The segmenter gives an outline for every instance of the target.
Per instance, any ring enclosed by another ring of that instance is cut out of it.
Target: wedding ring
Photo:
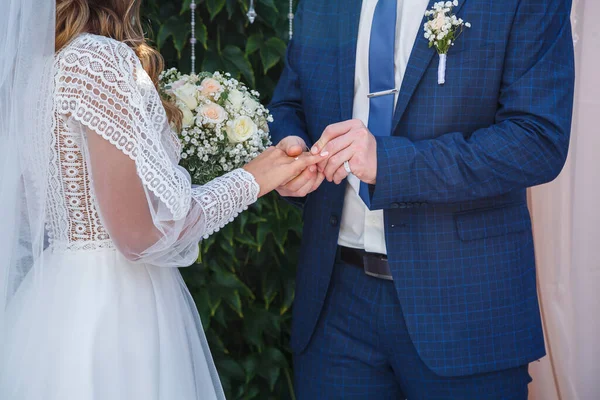
[[[348,174],[352,174],[352,171],[349,164],[349,161],[345,161],[343,164],[345,169]]]
[[[295,161],[298,161],[299,159],[299,157],[295,157]]]

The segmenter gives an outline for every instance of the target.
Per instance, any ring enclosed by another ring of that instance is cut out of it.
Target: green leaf
[[[279,283],[279,279],[271,274],[263,274],[263,284],[262,282],[263,289],[263,299],[265,303],[265,308],[269,309],[271,302],[274,300],[278,293]]]
[[[258,251],[260,252],[268,234],[272,232],[270,224],[267,222],[259,224],[259,225],[257,229],[257,235]]]
[[[246,56],[239,47],[228,45],[222,50],[222,59],[226,70],[234,75],[238,75],[241,73],[248,81],[251,87],[254,87],[255,83],[254,72],[251,65]]]
[[[206,0],[206,5],[209,12],[211,21],[221,12],[225,5],[226,1],[224,0]]]
[[[209,342],[212,355],[213,354],[217,351],[226,354],[230,354],[225,345],[225,344],[221,338],[213,329],[209,329],[206,333],[207,341]]]
[[[229,357],[219,357],[215,359],[215,363],[220,373],[225,375],[232,379],[239,381],[245,381],[245,372],[241,365],[233,359]]]
[[[246,297],[254,299],[254,295],[247,285],[242,282],[236,275],[221,268],[215,270],[214,279],[215,277],[215,283],[223,287],[231,289],[235,289],[242,293]]]
[[[222,297],[227,303],[236,313],[240,318],[244,318],[242,307],[242,302],[238,290],[228,290],[223,293]]]
[[[231,19],[233,15],[235,10],[235,6],[237,2],[237,0],[226,0],[226,6],[228,14],[228,19]]]
[[[208,32],[207,28],[205,24],[201,22],[197,22],[196,25],[196,38],[198,42],[198,43],[202,44],[203,48],[206,49],[208,48]]]
[[[246,44],[246,55],[249,55],[254,53],[255,52],[260,49],[260,48],[263,43],[264,38],[262,33],[258,33],[249,37]]]
[[[274,2],[274,0],[259,0],[259,3],[264,5],[272,9],[277,12],[277,8]]]
[[[244,369],[246,376],[246,383],[251,382],[257,374],[260,366],[260,359],[257,353],[252,353],[246,357],[241,363]]]
[[[218,53],[209,47],[209,48],[205,53],[202,68],[203,71],[211,72],[220,71],[224,69],[222,61]]]
[[[282,303],[280,307],[280,315],[285,315],[291,307],[295,297],[295,284],[294,280],[290,279],[283,280],[283,299]]]
[[[180,13],[180,15],[183,15],[185,12],[190,11],[191,0],[184,0],[182,6]]]
[[[260,48],[260,54],[264,72],[265,76],[271,68],[278,64],[284,55],[286,51],[286,44],[280,39],[276,37],[270,37]]]
[[[193,297],[197,306],[199,314],[200,315],[202,324],[206,331],[210,326],[210,322],[212,313],[210,305],[210,299],[208,293],[208,291],[200,289],[200,290],[194,293]]]
[[[183,23],[179,17],[174,16],[170,18],[161,26],[157,36],[157,46],[160,50],[164,45],[167,39],[171,37],[175,48],[181,58],[181,52],[188,42],[188,37],[191,31],[190,26],[187,22]]]

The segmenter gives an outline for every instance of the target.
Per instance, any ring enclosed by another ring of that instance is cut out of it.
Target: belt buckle
[[[376,278],[386,280],[393,281],[393,277],[390,275],[385,275],[374,272],[368,270],[368,265],[370,265],[370,263],[367,255],[363,255],[363,270],[366,275]]]
[[[366,275],[376,278],[386,280],[393,281],[393,277],[388,275],[383,275],[370,272],[365,269],[364,271]]]

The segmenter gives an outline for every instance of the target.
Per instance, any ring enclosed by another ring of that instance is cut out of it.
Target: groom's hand
[[[316,166],[311,166],[302,172],[302,173],[285,184],[276,189],[281,196],[288,197],[303,197],[316,190],[323,181],[325,177],[323,173],[318,170]],[[302,138],[295,136],[289,136],[280,141],[276,147],[286,152],[289,157],[297,157],[309,149]]]
[[[339,184],[349,175],[344,166],[344,162],[348,161],[352,173],[360,180],[368,184],[375,184],[377,173],[377,142],[372,134],[360,120],[354,119],[330,125],[326,128],[318,142],[314,145],[311,151],[315,155],[321,153],[326,159],[318,164],[318,169],[323,172],[327,180]]]

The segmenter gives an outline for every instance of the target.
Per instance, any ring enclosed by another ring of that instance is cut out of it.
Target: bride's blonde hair
[[[158,77],[164,66],[164,60],[161,54],[147,43],[140,21],[140,12],[141,0],[56,0],[56,24],[55,45],[57,52],[70,42],[78,35],[84,32],[105,36],[125,43],[133,49],[141,61],[143,67],[157,87]],[[181,128],[182,115],[180,110],[170,101],[162,99],[169,120],[177,126]]]

